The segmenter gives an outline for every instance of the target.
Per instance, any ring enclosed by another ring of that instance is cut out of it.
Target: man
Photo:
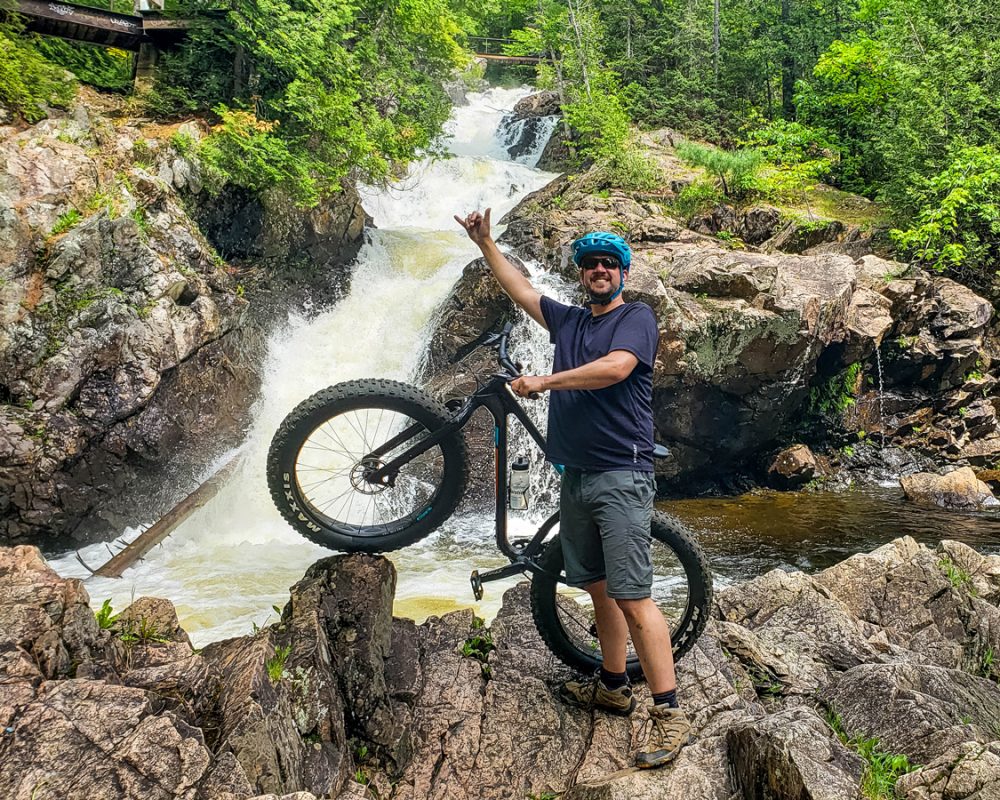
[[[520,397],[551,390],[546,458],[565,466],[560,497],[561,535],[567,581],[588,591],[593,601],[604,666],[590,681],[569,681],[561,687],[561,695],[572,703],[629,715],[636,705],[626,675],[626,640],[630,634],[655,703],[649,710],[654,729],[649,741],[636,755],[636,766],[647,768],[668,764],[691,737],[691,727],[683,711],[678,708],[669,626],[650,596],[652,579],[649,533],[655,488],[653,474],[652,372],[659,332],[653,310],[641,303],[626,303],[621,295],[631,261],[631,251],[623,238],[611,233],[590,233],[573,242],[573,257],[588,297],[586,308],[568,306],[541,295],[524,275],[505,258],[491,237],[489,208],[456,218],[477,245],[502,288],[533,319],[548,330],[556,351],[552,375],[518,377],[510,386]]]

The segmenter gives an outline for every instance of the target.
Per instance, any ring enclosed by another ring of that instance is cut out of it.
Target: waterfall
[[[364,205],[376,222],[356,261],[348,295],[318,315],[294,312],[269,338],[260,398],[255,405],[251,429],[240,449],[241,465],[212,501],[192,515],[166,540],[119,580],[88,578],[86,587],[96,608],[108,597],[118,611],[142,595],[168,598],[176,605],[181,623],[197,645],[244,633],[276,616],[271,606],[284,606],[290,587],[313,561],[332,554],[297,535],[274,510],[266,486],[264,463],[269,442],[281,420],[296,404],[321,388],[352,378],[373,377],[412,380],[428,341],[433,314],[478,251],[451,216],[490,205],[496,222],[526,194],[544,186],[553,176],[512,160],[497,134],[502,117],[528,89],[493,89],[469,96],[470,104],[454,110],[445,132],[450,157],[418,163],[400,183],[388,188],[360,187]],[[506,563],[492,544],[492,513],[452,520],[425,541],[390,555],[399,570],[396,613],[417,618],[475,604],[468,583],[469,570]],[[532,341],[514,353],[540,371],[549,368],[542,351],[551,349],[541,327],[524,323],[518,342]],[[72,554],[51,561],[63,576],[88,577]],[[499,606],[501,588],[492,585],[477,612],[490,617]],[[108,558],[103,544],[81,550],[86,562],[97,565]],[[533,530],[538,510],[511,525]],[[139,531],[129,529],[122,538],[132,540]]]
[[[560,119],[559,115],[554,115],[516,119],[511,115],[505,115],[498,129],[497,137],[506,149],[509,157],[518,162],[532,166],[536,165]]]

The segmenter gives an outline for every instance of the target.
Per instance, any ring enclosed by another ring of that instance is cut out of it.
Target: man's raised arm
[[[491,237],[490,222],[491,209],[487,208],[483,214],[477,211],[470,213],[463,219],[456,214],[454,218],[466,231],[472,241],[478,245],[491,270],[503,289],[517,305],[542,326],[547,328],[541,309],[541,295],[524,275],[505,257]]]

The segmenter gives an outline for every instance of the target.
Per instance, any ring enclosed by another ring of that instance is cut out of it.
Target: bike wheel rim
[[[440,493],[444,475],[444,455],[440,445],[436,445],[401,467],[394,487],[378,487],[367,483],[364,478],[366,471],[387,463],[430,432],[423,422],[404,412],[382,407],[360,407],[320,420],[304,438],[293,458],[294,486],[300,502],[313,518],[323,526],[343,534],[362,537],[383,536],[408,528],[431,512]],[[375,459],[365,459],[380,445],[399,432],[413,425],[420,426],[414,436]]]

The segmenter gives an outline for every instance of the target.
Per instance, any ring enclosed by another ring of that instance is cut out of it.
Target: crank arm
[[[479,570],[474,570],[470,577],[470,581],[474,596],[477,601],[482,599],[484,593],[483,588],[483,583],[502,579],[525,572],[526,566],[519,562],[515,562],[505,566],[480,573]]]

